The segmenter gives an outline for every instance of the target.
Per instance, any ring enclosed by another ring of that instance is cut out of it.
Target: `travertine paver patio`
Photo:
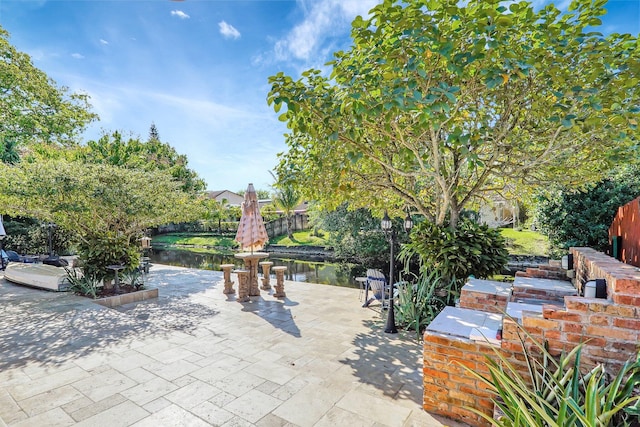
[[[223,294],[223,273],[155,265],[147,283],[160,289],[160,298],[110,309],[73,295],[35,290],[0,280],[0,426],[209,426],[425,426],[460,425],[447,420],[437,419],[422,410],[422,346],[409,334],[385,335],[378,311],[360,308],[357,289],[286,281],[287,298],[279,301],[266,292],[245,304]]]

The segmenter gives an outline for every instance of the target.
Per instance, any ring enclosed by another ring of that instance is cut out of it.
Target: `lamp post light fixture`
[[[397,235],[395,229],[394,231],[392,222],[388,215],[386,210],[383,219],[382,217],[381,228],[389,240],[390,246],[390,258],[389,281],[389,305],[387,319],[384,332],[387,333],[394,334],[398,332],[395,322],[394,297],[394,291],[393,287],[394,283],[394,246]],[[404,222],[404,229],[408,234],[413,226],[413,222],[408,212]]]
[[[2,216],[0,216],[0,270],[4,270],[5,268],[3,244],[3,241],[6,236],[6,232],[4,228],[2,220]]]
[[[48,244],[49,258],[53,257],[54,253],[53,248],[53,229],[57,226],[53,223],[49,223],[46,225],[48,228]]]

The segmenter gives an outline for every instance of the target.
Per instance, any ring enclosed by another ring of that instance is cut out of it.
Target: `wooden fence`
[[[176,232],[218,232],[218,223],[209,221],[196,221],[190,223],[170,224],[159,227],[150,231],[152,235]],[[270,239],[287,233],[287,220],[284,215],[274,220],[265,223],[265,228]],[[304,213],[296,213],[292,219],[292,231],[304,230],[309,228],[308,214]],[[225,221],[220,224],[220,230],[223,235],[234,235],[238,227],[238,222],[231,222]]]
[[[268,235],[271,238],[288,233],[287,232],[287,218],[284,216],[276,219],[265,223],[265,227]],[[301,213],[297,213],[293,216],[291,224],[293,232],[294,231],[304,230],[309,228],[308,219],[308,215]]]

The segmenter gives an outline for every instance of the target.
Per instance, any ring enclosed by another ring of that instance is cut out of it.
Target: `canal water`
[[[314,261],[301,259],[283,258],[273,253],[267,258],[277,266],[286,266],[285,279],[294,281],[316,283],[355,288],[359,286],[354,278],[364,273],[362,267],[356,265],[331,263],[323,261]],[[221,271],[220,264],[234,264],[238,267],[242,267],[242,261],[231,255],[181,249],[165,249],[154,247],[150,254],[151,262],[155,263],[199,269]]]

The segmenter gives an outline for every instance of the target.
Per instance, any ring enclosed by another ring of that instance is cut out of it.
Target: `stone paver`
[[[434,417],[422,410],[422,347],[412,333],[384,334],[384,321],[377,308],[361,309],[357,289],[286,281],[287,298],[275,298],[271,289],[245,303],[236,302],[236,295],[225,295],[223,273],[155,265],[148,277],[148,286],[159,288],[159,298],[109,309],[75,295],[42,291],[16,285],[0,280],[0,426],[105,426],[275,426],[297,427],[338,425],[361,426],[462,426],[454,421]]]

